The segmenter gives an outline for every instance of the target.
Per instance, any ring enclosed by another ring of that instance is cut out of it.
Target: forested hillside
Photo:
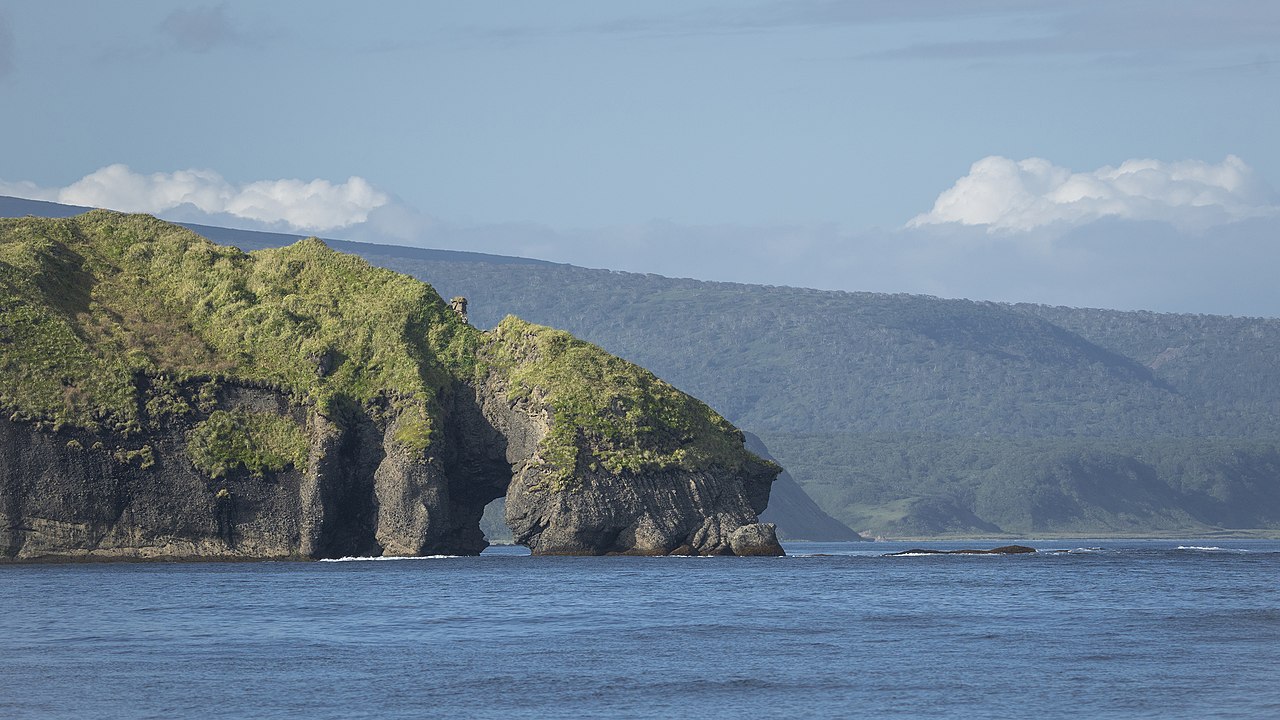
[[[407,261],[390,254],[370,254],[371,259],[431,281],[443,293],[470,297],[473,321],[487,327],[507,312],[563,326],[705,398],[733,421],[758,435],[822,509],[859,531],[892,536],[987,533],[1193,533],[1280,527],[1280,380],[1274,360],[1280,347],[1280,321],[1005,305],[917,296],[835,292],[703,282],[569,267]]]
[[[522,259],[334,242],[333,247],[359,253],[372,262],[428,280],[444,296],[468,296],[472,323],[489,328],[507,314],[564,328],[632,361],[708,402],[732,422],[755,434],[825,511],[860,532],[890,536],[957,534],[1204,534],[1226,530],[1280,530],[1280,320],[1063,308],[709,282],[589,269]],[[241,233],[214,238],[249,248],[286,243],[293,238]]]

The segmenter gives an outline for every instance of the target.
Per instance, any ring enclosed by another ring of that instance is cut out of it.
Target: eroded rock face
[[[750,552],[735,552],[733,535],[744,528],[763,528],[746,499],[744,484],[768,480],[686,472],[669,472],[634,477],[622,477],[594,472],[578,478],[579,485],[569,491],[553,492],[542,488],[535,473],[518,474],[507,496],[507,519],[517,542],[528,546],[533,553],[545,555],[616,554],[654,555],[683,554],[691,555],[782,554],[773,533],[759,533],[760,542],[772,542],[768,552],[761,552],[745,541],[738,546]]]
[[[391,439],[398,427],[394,421],[381,428],[370,417],[349,417],[343,426],[313,411],[306,423],[311,441],[306,466],[254,477],[242,472],[215,479],[196,469],[188,458],[186,433],[199,418],[169,422],[162,431],[135,437],[68,431],[53,433],[0,417],[0,557],[9,559],[284,558],[478,553],[485,545],[479,530],[459,523],[449,501],[449,486],[440,460],[411,453]],[[269,391],[231,387],[225,394],[221,407],[303,413]],[[146,463],[124,453],[145,446],[151,449]]]
[[[528,546],[535,555],[593,555],[616,554],[639,555],[784,555],[771,525],[759,525],[758,515],[768,503],[769,488],[779,469],[762,461],[743,469],[720,468],[709,471],[670,470],[644,473],[611,473],[582,458],[578,474],[562,489],[533,460],[551,422],[550,411],[533,401],[511,401],[501,384],[478,388],[478,404],[485,418],[507,438],[506,457],[512,469],[506,494],[506,519],[516,542]],[[743,528],[757,528],[744,533],[736,548],[731,538]]]
[[[298,557],[302,554],[304,530],[323,513],[306,507],[302,473],[282,473],[265,483],[212,480],[193,468],[185,455],[184,427],[175,426],[141,439],[77,433],[39,431],[31,424],[0,418],[0,559],[29,560],[47,558],[110,559],[251,557],[256,558]],[[145,445],[152,448],[147,468],[139,455],[124,455]]]
[[[0,560],[314,558],[379,555],[478,554],[487,544],[477,524],[487,502],[506,495],[508,522],[517,541],[539,555],[782,555],[772,525],[757,522],[777,467],[762,463],[747,468],[619,474],[585,468],[564,487],[556,490],[535,458],[550,426],[550,410],[529,399],[511,400],[502,383],[458,386],[448,414],[448,431],[424,453],[415,453],[396,441],[399,419],[378,422],[361,414],[338,422],[313,411],[305,417],[310,440],[307,465],[255,478],[242,473],[214,480],[189,462],[185,435],[198,418],[172,422],[161,431],[128,438],[66,430],[56,432],[0,417]],[[229,387],[219,407],[302,415],[307,412],[266,389]],[[149,464],[120,452],[150,446]]]

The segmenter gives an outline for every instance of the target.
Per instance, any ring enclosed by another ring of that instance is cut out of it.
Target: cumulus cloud
[[[1270,188],[1244,161],[1233,155],[1216,164],[1193,160],[1170,162],[1148,159],[1128,159],[1117,167],[1108,166],[1088,172],[1074,172],[1037,157],[1018,161],[998,156],[985,157],[972,165],[968,174],[938,196],[931,211],[917,216],[906,224],[910,228],[950,223],[986,226],[989,232],[1025,231],[1048,226],[1074,227],[1104,218],[1166,222],[1182,228],[1203,228],[1250,218],[1276,215],[1280,209]]]
[[[364,223],[372,212],[389,204],[392,200],[361,177],[353,177],[337,184],[321,179],[306,181],[295,179],[263,180],[237,186],[213,171],[188,169],[169,173],[139,174],[120,163],[100,169],[63,188],[42,188],[29,182],[0,182],[0,194],[81,206],[108,208],[121,211],[158,214],[173,210],[195,210],[207,216],[224,216],[253,221],[264,226],[311,232],[326,232]]]

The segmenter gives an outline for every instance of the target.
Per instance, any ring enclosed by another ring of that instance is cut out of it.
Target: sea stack
[[[779,468],[745,450],[741,433],[713,410],[642,369],[558,330],[508,317],[490,332],[474,328],[429,285],[330,249],[314,237],[283,248],[248,253],[214,244],[185,229],[147,216],[95,211],[71,219],[0,219],[0,560],[319,558],[359,555],[475,554],[487,546],[478,524],[485,504],[504,495],[513,536],[535,554],[782,555],[772,526],[758,521]]]

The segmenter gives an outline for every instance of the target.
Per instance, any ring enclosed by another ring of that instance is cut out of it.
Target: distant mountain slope
[[[1270,489],[1280,484],[1272,459],[1280,439],[1273,350],[1280,341],[1280,321],[1005,305],[915,296],[848,293],[714,283],[574,268],[500,268],[482,265],[414,265],[384,254],[370,254],[372,260],[433,281],[443,292],[471,297],[474,321],[486,325],[507,310],[566,327],[704,397],[735,422],[758,435],[824,510],[860,532],[894,536],[989,534],[1210,533],[1222,528],[1277,528],[1280,500]],[[1158,493],[1130,481],[1137,475],[1169,489]],[[1061,514],[1043,510],[1055,501],[1078,508]],[[1126,505],[1111,496],[1129,492],[1143,496]],[[1109,444],[1103,456],[1087,455],[1102,440]]]
[[[470,296],[473,320],[484,327],[511,310],[545,321],[554,320],[678,382],[695,383],[716,406],[760,434],[788,432],[988,434],[1018,437],[1158,437],[1250,435],[1278,424],[1274,405],[1247,391],[1248,381],[1217,389],[1199,384],[1216,363],[1230,364],[1280,338],[1280,321],[1245,321],[1235,344],[1181,357],[1182,375],[1169,377],[1139,361],[1018,307],[920,296],[830,292],[792,288],[714,283],[559,266],[539,268],[409,262],[375,251],[366,257],[432,280],[442,292]],[[1146,322],[1144,314],[1116,312],[1116,335]]]
[[[418,256],[400,247],[351,244],[365,259],[430,281],[444,296],[467,295],[473,323],[488,328],[508,313],[571,330],[706,400],[731,421],[757,434],[824,511],[861,532],[895,536],[979,533],[1209,533],[1223,528],[1280,530],[1280,363],[1280,320],[1077,309],[719,283],[470,256]]]
[[[10,197],[6,196],[0,196],[0,217],[22,217],[29,216],[51,218],[61,218],[70,217],[91,210],[92,208],[68,205],[51,202]]]
[[[1121,313],[1113,311],[1018,304],[1017,309],[1056,324],[1109,350],[1134,359],[1180,393],[1201,402],[1212,404],[1244,403],[1276,412],[1280,407],[1280,335],[1278,320],[1191,314]]]
[[[771,522],[777,524],[780,540],[836,541],[849,541],[868,540],[822,510],[795,481],[785,469],[777,478],[772,486],[769,507],[760,517],[762,522]],[[775,460],[761,440],[753,434],[746,433],[746,448],[764,459]]]

